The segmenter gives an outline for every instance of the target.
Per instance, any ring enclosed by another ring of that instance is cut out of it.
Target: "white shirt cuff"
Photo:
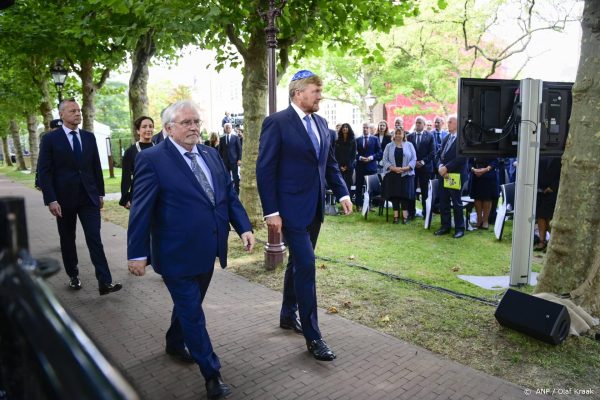
[[[350,201],[350,197],[351,196],[347,195],[339,199],[340,204],[341,202],[346,200]]]
[[[136,258],[135,258],[128,259],[132,261],[147,260],[147,257],[138,257]]]
[[[269,217],[275,216],[279,216],[279,212],[277,212],[267,215],[264,217],[265,219]]]

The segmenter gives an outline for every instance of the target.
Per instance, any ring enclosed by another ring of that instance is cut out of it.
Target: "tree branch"
[[[248,58],[250,55],[246,46],[242,40],[236,35],[233,24],[227,24],[225,27],[226,33],[229,40],[236,48],[239,53],[241,54],[244,59]]]

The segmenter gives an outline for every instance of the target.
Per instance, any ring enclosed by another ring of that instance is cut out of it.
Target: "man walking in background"
[[[241,165],[242,155],[242,147],[240,138],[236,135],[232,133],[233,129],[231,123],[225,123],[224,128],[224,134],[220,139],[219,148],[219,152],[227,169],[231,174],[234,184],[236,192],[239,194],[239,184],[240,180],[239,175],[239,166]]]
[[[44,135],[41,142],[38,163],[39,184],[43,193],[44,202],[48,207],[51,214],[56,217],[63,262],[66,272],[70,279],[68,287],[73,290],[81,290],[82,284],[79,278],[78,259],[75,242],[77,217],[79,217],[84,233],[91,260],[94,267],[100,295],[105,295],[120,290],[123,286],[119,283],[113,284],[111,275],[104,251],[100,233],[101,223],[100,210],[103,206],[104,182],[96,140],[94,134],[78,128],[82,120],[80,107],[74,99],[66,99],[59,104],[59,113],[64,125]]]

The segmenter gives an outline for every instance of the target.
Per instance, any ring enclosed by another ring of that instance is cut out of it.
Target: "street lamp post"
[[[277,79],[276,64],[277,33],[279,32],[275,22],[276,17],[280,16],[282,8],[286,5],[287,0],[269,0],[269,7],[268,11],[258,11],[262,18],[266,21],[267,25],[265,29],[268,52],[268,82],[269,104],[269,114],[276,113],[276,83]],[[281,233],[269,229],[267,243],[264,250],[264,260],[266,270],[273,270],[278,266],[283,264],[287,247],[283,243]]]
[[[60,59],[57,59],[54,65],[51,70],[52,78],[58,93],[58,103],[62,102],[62,90],[65,82],[68,75],[68,70],[63,66],[64,60]]]
[[[369,87],[367,95],[364,98],[365,103],[368,109],[369,119],[370,122],[373,122],[373,108],[377,101],[377,97],[371,93],[371,89]]]

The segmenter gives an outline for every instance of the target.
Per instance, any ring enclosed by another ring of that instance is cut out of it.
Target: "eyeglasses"
[[[202,126],[203,122],[203,121],[199,119],[195,119],[193,120],[173,121],[173,123],[175,123],[179,124],[185,128],[190,128],[193,124],[197,126],[199,128]]]

